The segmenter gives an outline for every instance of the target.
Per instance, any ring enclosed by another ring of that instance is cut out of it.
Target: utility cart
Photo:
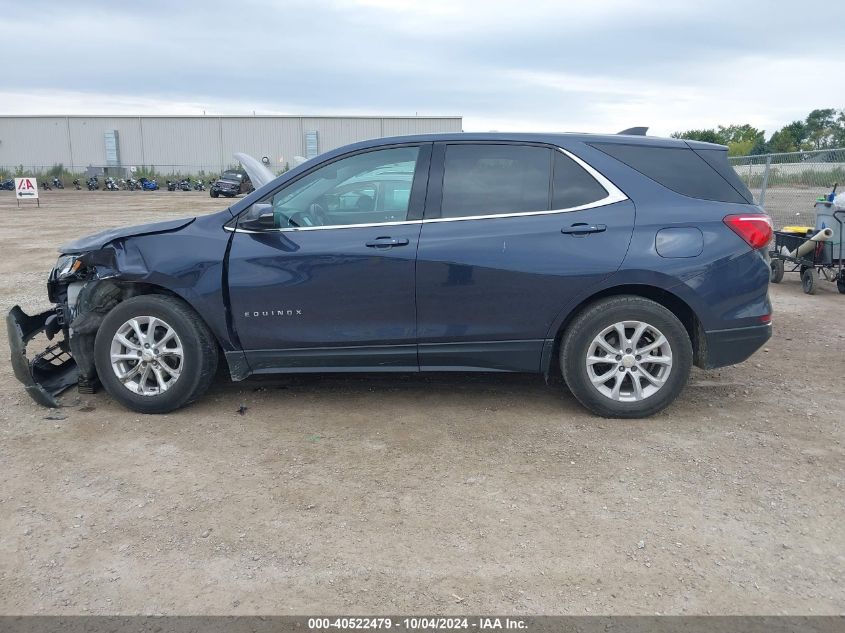
[[[811,295],[815,293],[819,279],[835,282],[840,293],[845,294],[845,274],[842,269],[845,264],[845,250],[843,250],[843,226],[845,226],[845,210],[835,208],[832,195],[827,199],[821,199],[816,202],[816,227],[786,227],[782,230],[774,232],[774,246],[769,252],[771,260],[771,283],[781,283],[785,272],[799,272],[804,292]]]

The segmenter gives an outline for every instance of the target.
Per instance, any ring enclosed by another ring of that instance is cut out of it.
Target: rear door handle
[[[407,245],[409,244],[409,240],[405,238],[392,238],[388,236],[383,236],[370,241],[366,242],[366,246],[372,248],[388,248]]]
[[[601,224],[574,223],[570,227],[561,229],[561,233],[564,234],[578,236],[584,236],[593,233],[605,232],[607,228],[605,224]]]

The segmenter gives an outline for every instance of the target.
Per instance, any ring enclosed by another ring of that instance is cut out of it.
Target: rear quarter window
[[[555,155],[553,182],[553,201],[552,205],[554,209],[566,209],[589,204],[607,197],[608,193],[589,173],[569,157],[558,151]]]
[[[727,163],[725,150],[704,150],[719,152],[722,156],[708,155],[706,160],[690,148],[674,147],[661,147],[607,143],[593,143],[593,147],[609,155],[671,190],[686,196],[707,200],[745,204],[753,202],[751,195],[736,177],[736,183],[731,183],[722,169],[714,168],[723,160],[727,169],[733,171]],[[736,189],[738,184],[742,191]]]

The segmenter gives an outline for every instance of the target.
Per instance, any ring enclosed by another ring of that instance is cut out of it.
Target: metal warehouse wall
[[[294,155],[305,156],[305,134],[316,130],[320,153],[357,141],[380,137],[411,134],[461,132],[462,117],[333,117],[311,116],[0,116],[0,167],[48,168],[60,163],[72,171],[82,171],[89,166],[101,167],[106,165],[104,132],[118,130],[121,166],[154,166],[163,173],[170,171],[196,172],[200,170],[217,171],[234,163],[233,152],[245,152],[259,158],[269,156],[273,171],[280,171],[286,162],[293,166]]]

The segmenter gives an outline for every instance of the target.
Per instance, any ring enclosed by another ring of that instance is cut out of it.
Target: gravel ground
[[[104,392],[88,397],[69,392],[55,415],[30,401],[4,361],[0,375],[0,614],[191,614],[389,613],[618,614],[841,614],[845,608],[845,531],[843,433],[845,402],[845,299],[828,283],[813,297],[803,295],[796,275],[789,276],[773,289],[776,331],[768,347],[740,366],[709,372],[695,371],[682,397],[664,413],[645,421],[609,421],[587,415],[558,380],[518,375],[309,376],[231,384],[221,379],[202,402],[172,415],[144,417],[118,408]],[[0,306],[5,311],[17,302],[29,311],[45,305],[44,282],[60,242],[107,226],[174,217],[221,207],[205,193],[44,191],[41,208],[16,208],[11,191],[0,196]],[[9,358],[5,335],[0,335],[0,357]]]

